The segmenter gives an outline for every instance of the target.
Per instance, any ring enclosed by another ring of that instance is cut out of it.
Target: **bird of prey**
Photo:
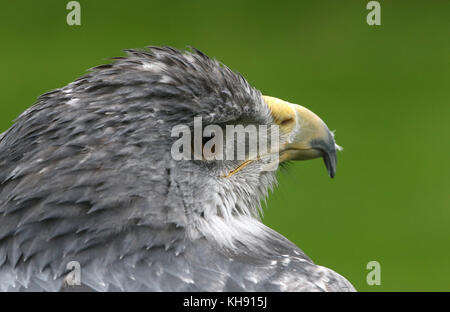
[[[250,159],[174,159],[172,152],[174,142],[180,138],[171,134],[176,125],[184,125],[193,130],[195,117],[202,117],[202,126],[215,125],[221,128],[231,125],[278,126],[278,150],[270,149],[266,155],[277,153],[279,162],[323,157],[330,176],[335,175],[337,146],[333,135],[319,117],[304,107],[263,95],[241,76],[216,60],[195,49],[183,51],[168,47],[150,47],[140,50],[126,50],[126,56],[115,58],[111,63],[93,68],[89,73],[65,86],[42,95],[34,105],[21,114],[7,131],[0,135],[0,291],[60,291],[76,289],[99,291],[354,291],[354,287],[344,278],[332,270],[316,264],[297,246],[261,222],[261,202],[276,183],[276,170],[266,170],[272,159],[263,155]],[[70,263],[78,263],[79,283],[69,283]]]

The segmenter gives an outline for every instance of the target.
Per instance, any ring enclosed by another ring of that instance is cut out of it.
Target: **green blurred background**
[[[85,73],[86,69],[106,62],[106,58],[121,55],[124,48],[141,48],[147,45],[170,45],[181,49],[191,44],[239,72],[264,93],[306,106],[321,116],[336,133],[337,142],[346,148],[340,153],[337,177],[332,180],[327,177],[323,163],[319,160],[291,164],[287,171],[279,173],[279,187],[269,199],[264,221],[298,245],[318,263],[332,268],[346,277],[361,291],[450,291],[450,198],[449,194],[450,52],[450,1],[381,1],[381,26],[367,26],[367,1],[238,1],[117,1],[81,0],[81,26],[67,26],[67,1],[4,1],[0,6],[1,49],[0,54],[0,132],[10,127],[14,119],[43,93],[66,84]],[[366,264],[373,259],[381,264],[381,286],[368,286]]]

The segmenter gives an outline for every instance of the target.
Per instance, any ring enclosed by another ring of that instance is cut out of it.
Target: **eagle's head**
[[[280,164],[290,160],[302,160],[323,157],[329,176],[334,177],[336,169],[336,146],[333,134],[319,117],[307,108],[268,96],[264,96],[239,74],[232,71],[226,66],[195,49],[191,52],[182,52],[174,49],[153,47],[149,52],[128,51],[128,57],[120,59],[117,63],[96,70],[94,75],[101,80],[101,88],[107,79],[121,79],[114,74],[120,69],[125,81],[140,90],[120,86],[131,95],[123,98],[121,105],[128,107],[133,100],[138,102],[139,126],[132,122],[141,139],[150,140],[140,146],[149,154],[146,159],[153,162],[160,159],[162,163],[156,167],[164,168],[169,191],[185,209],[183,214],[174,214],[180,219],[176,223],[197,225],[202,224],[219,238],[224,236],[227,220],[234,220],[238,217],[259,217],[261,201],[275,182],[275,173]],[[216,228],[210,224],[212,220],[217,220],[216,227],[224,222],[223,227]],[[119,88],[108,96],[114,97],[121,93]],[[118,114],[112,114],[116,119]]]
[[[0,183],[0,206],[3,217],[0,241],[15,232],[15,245],[30,244],[13,252],[10,261],[39,259],[39,266],[53,265],[48,258],[59,253],[64,258],[90,262],[94,254],[105,256],[106,245],[116,245],[121,259],[142,246],[164,246],[168,248],[185,248],[178,241],[203,237],[225,248],[252,244],[255,237],[262,240],[267,230],[259,221],[261,200],[276,181],[275,174],[279,164],[291,160],[300,160],[323,157],[330,177],[334,176],[336,168],[336,145],[332,134],[322,120],[307,108],[268,96],[264,96],[239,74],[197,50],[182,52],[172,48],[152,47],[145,51],[127,50],[127,56],[116,58],[113,63],[96,67],[88,74],[62,88],[43,94],[35,105],[22,114],[0,140]]]

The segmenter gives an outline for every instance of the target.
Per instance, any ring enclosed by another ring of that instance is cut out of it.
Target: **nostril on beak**
[[[292,118],[289,118],[282,120],[280,123],[281,126],[285,126],[292,123],[293,121],[294,123],[294,119]]]

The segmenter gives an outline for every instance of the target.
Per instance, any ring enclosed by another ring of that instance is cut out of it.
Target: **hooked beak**
[[[280,162],[291,160],[304,160],[322,157],[330,177],[333,178],[336,172],[336,149],[341,149],[335,142],[333,134],[319,117],[311,111],[304,107],[281,100],[277,98],[267,96],[263,96],[271,111],[272,116],[275,122],[280,128],[280,134],[284,142],[280,148]]]

